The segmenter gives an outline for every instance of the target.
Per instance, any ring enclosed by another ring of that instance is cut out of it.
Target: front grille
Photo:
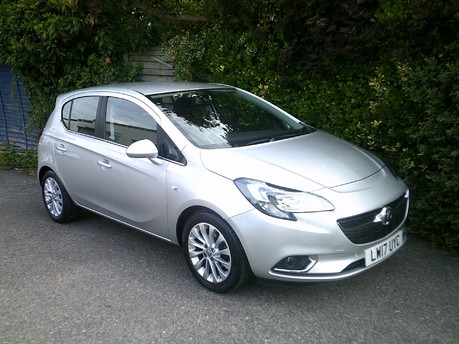
[[[388,235],[402,224],[405,218],[408,205],[408,196],[407,194],[381,208],[362,214],[340,219],[337,222],[343,232],[350,241],[356,244],[363,244],[372,242],[380,239]],[[388,224],[383,221],[375,221],[379,213],[381,214],[384,208],[390,208],[392,216]]]

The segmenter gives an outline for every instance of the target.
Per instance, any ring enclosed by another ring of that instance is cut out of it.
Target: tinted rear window
[[[73,100],[65,104],[62,110],[62,122],[67,129],[84,134],[91,135],[95,135],[96,120],[99,101],[99,97],[81,97]]]

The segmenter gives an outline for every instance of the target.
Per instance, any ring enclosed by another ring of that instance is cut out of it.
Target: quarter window
[[[65,127],[70,130],[84,134],[95,136],[97,110],[99,102],[99,97],[84,97],[72,100],[64,105],[62,113],[62,120]]]
[[[106,121],[105,125],[106,139],[128,146],[134,142],[144,139],[148,139],[157,145],[157,131],[158,127],[156,122],[149,113],[139,106],[127,100],[116,98],[108,98],[107,105]]]

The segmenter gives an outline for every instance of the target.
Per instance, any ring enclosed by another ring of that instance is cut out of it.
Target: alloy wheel
[[[225,238],[219,230],[214,226],[208,223],[197,223],[191,230],[188,236],[188,253],[193,267],[202,278],[211,283],[220,283],[226,280],[231,272],[232,262],[229,246]]]
[[[61,215],[63,210],[63,199],[61,190],[56,180],[52,178],[47,178],[45,181],[43,190],[45,203],[51,215],[57,217]]]

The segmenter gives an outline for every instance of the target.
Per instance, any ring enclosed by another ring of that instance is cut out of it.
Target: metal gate
[[[29,120],[30,104],[26,96],[23,85],[13,72],[10,67],[4,64],[0,64],[0,144],[8,144],[18,148],[36,148],[37,144],[37,130],[33,130],[27,127]]]

